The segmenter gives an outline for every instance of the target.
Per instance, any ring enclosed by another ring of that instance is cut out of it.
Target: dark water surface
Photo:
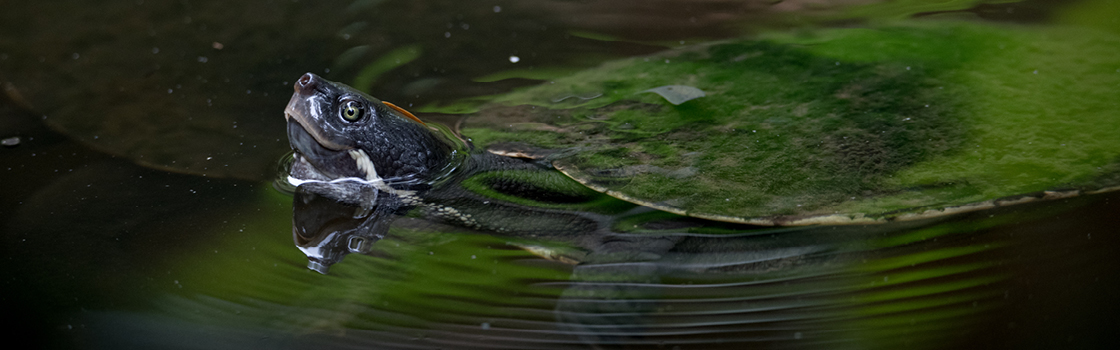
[[[2,309],[17,324],[5,328],[10,338],[31,342],[30,348],[159,349],[332,348],[861,348],[1115,348],[1120,302],[1120,195],[1116,191],[918,221],[880,225],[777,228],[725,225],[675,217],[643,221],[643,229],[602,238],[599,250],[581,253],[579,265],[561,256],[576,249],[556,241],[469,232],[413,217],[399,219],[369,255],[351,254],[325,276],[307,269],[307,257],[292,244],[293,198],[271,187],[278,161],[289,149],[282,112],[296,78],[308,71],[351,84],[383,99],[414,108],[467,97],[497,94],[558,74],[592,66],[609,59],[652,53],[671,47],[772,31],[806,31],[818,27],[860,27],[882,21],[954,17],[987,22],[1083,26],[1120,34],[1120,5],[1110,1],[1044,1],[992,4],[975,1],[495,1],[129,1],[3,2],[0,17],[0,140],[0,223],[4,253]],[[514,69],[522,78],[496,79]]]

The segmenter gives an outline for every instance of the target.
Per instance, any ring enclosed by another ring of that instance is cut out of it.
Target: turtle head
[[[430,127],[402,109],[379,100],[341,83],[332,82],[310,73],[301,76],[294,85],[295,92],[285,110],[290,145],[297,154],[297,162],[303,162],[302,166],[310,166],[319,179],[357,178],[372,181],[384,180],[388,183],[425,183],[431,181],[447,168],[459,147],[436,128]]]

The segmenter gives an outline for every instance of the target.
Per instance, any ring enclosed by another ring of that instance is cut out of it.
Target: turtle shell
[[[963,23],[931,26],[829,30],[807,35],[771,35],[757,39],[713,43],[650,56],[621,60],[494,98],[466,121],[461,131],[481,147],[516,141],[540,148],[568,150],[550,153],[554,167],[589,187],[621,199],[680,214],[723,221],[768,225],[869,223],[924,218],[1005,205],[1120,189],[1120,114],[1116,98],[1120,85],[1120,39],[1111,34],[1079,29],[1010,27]]]

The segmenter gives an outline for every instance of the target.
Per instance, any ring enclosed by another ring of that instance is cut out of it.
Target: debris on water
[[[0,140],[0,144],[7,147],[14,147],[20,144],[21,140],[18,136],[13,136],[15,137],[9,137],[2,140]]]
[[[706,96],[705,92],[697,88],[684,85],[667,85],[642,91],[643,93],[648,92],[652,92],[661,96],[674,105],[679,105],[683,103],[697,98]]]

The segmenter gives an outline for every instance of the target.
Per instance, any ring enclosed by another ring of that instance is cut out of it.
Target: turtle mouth
[[[335,153],[345,151],[345,148],[336,148],[329,146],[309,132],[302,124],[291,118],[288,118],[287,125],[287,132],[291,148],[309,158],[316,159],[328,158]]]
[[[369,163],[368,157],[360,149],[350,148],[339,150],[331,149],[315,138],[310,132],[294,119],[289,119],[287,124],[289,141],[292,148],[296,154],[290,175],[300,180],[328,180],[346,177],[368,178],[372,170],[372,165],[366,165],[370,170],[363,168],[363,164]],[[358,159],[366,159],[366,163],[357,162]]]
[[[333,141],[325,135],[324,130],[316,124],[314,118],[308,116],[306,112],[310,106],[308,99],[297,92],[292,97],[285,109],[285,118],[288,122],[288,133],[292,148],[302,151],[305,146],[311,146],[312,142],[318,145],[318,147],[335,151],[344,151],[355,148],[354,147],[343,145]]]

